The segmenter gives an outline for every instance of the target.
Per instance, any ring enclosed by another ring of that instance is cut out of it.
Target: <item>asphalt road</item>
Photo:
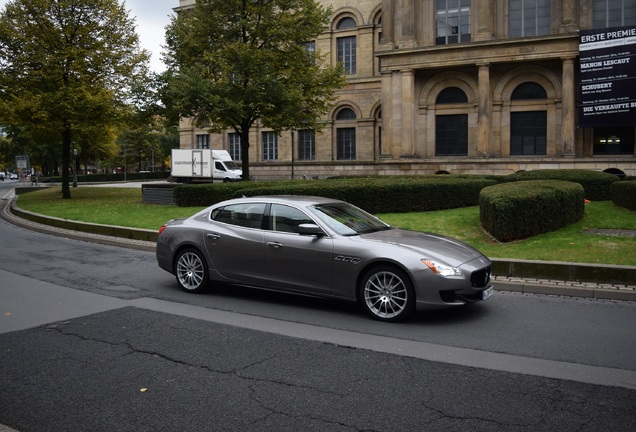
[[[433,430],[474,431],[568,431],[635,430],[636,422],[636,304],[631,303],[498,292],[485,303],[456,310],[421,314],[407,324],[389,325],[369,320],[353,305],[224,286],[202,296],[179,292],[172,276],[156,267],[153,253],[93,244],[32,232],[0,222],[0,422],[22,432],[35,431],[415,431]]]

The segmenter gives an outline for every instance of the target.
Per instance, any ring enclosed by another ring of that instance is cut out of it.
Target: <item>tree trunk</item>
[[[243,126],[241,130],[240,145],[241,143],[242,180],[245,181],[250,181],[249,152],[250,145],[249,140],[249,133],[250,129],[249,126]]]
[[[62,136],[62,144],[63,148],[62,155],[62,195],[63,199],[71,199],[70,186],[70,177],[69,172],[71,147],[72,143],[72,131],[68,125],[64,130]]]

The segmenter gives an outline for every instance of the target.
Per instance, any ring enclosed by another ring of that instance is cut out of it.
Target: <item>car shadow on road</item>
[[[211,302],[222,308],[224,303],[245,307],[245,312],[249,314],[249,309],[256,307],[267,312],[272,318],[294,319],[294,317],[303,318],[313,313],[325,320],[336,314],[347,320],[355,320],[362,319],[366,321],[370,320],[357,303],[333,299],[273,291],[228,284],[217,284],[203,295],[206,303]],[[489,305],[481,303],[443,309],[420,311],[414,314],[406,323],[413,325],[431,325],[440,326],[469,324],[473,322],[485,319],[489,316]],[[240,299],[246,300],[245,304],[241,305]]]

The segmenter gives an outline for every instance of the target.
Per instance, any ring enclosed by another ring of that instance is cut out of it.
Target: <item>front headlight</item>
[[[446,277],[451,276],[457,276],[461,275],[460,271],[456,268],[431,260],[425,259],[420,260],[436,274]]]

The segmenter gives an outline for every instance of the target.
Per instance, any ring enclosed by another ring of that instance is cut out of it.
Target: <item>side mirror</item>
[[[323,230],[317,225],[315,224],[300,224],[298,227],[298,233],[301,235],[306,235],[313,236],[311,235],[320,236],[324,236],[325,234]]]

